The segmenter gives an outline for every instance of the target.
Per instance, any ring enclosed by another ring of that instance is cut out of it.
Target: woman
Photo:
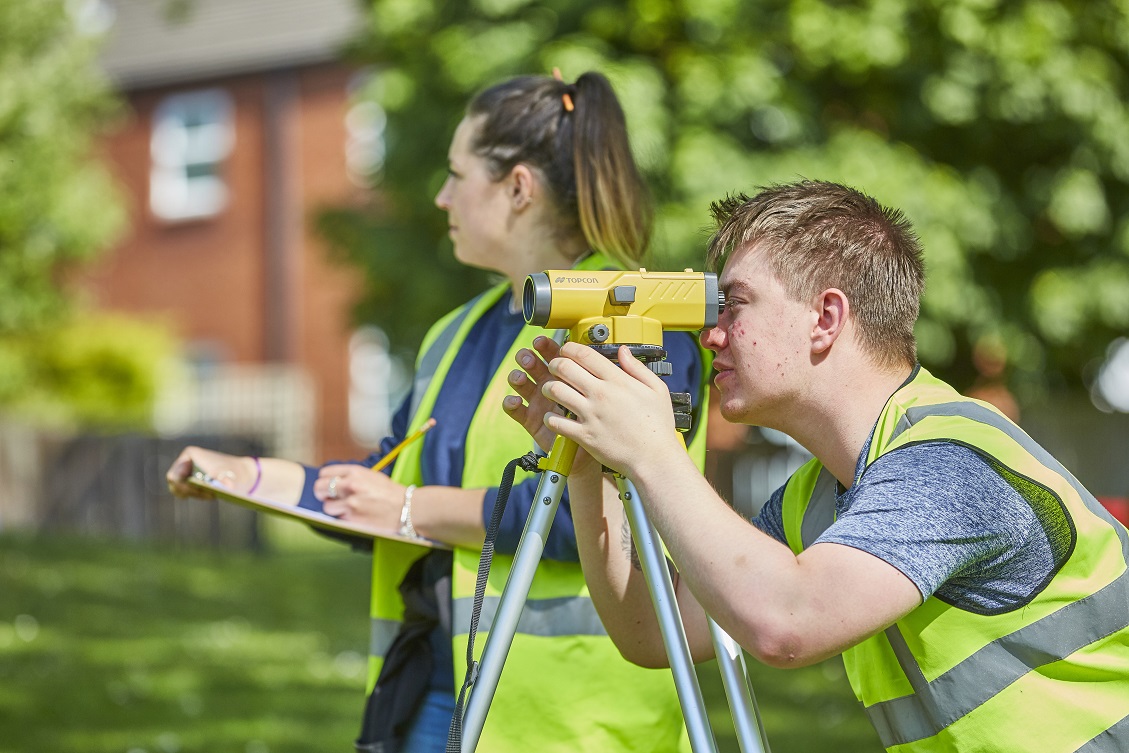
[[[519,309],[525,277],[543,269],[639,267],[649,241],[651,215],[643,184],[631,155],[622,111],[607,79],[588,72],[571,85],[549,77],[519,77],[491,87],[475,97],[452,137],[448,176],[435,201],[447,214],[455,255],[464,264],[497,272],[506,280],[440,320],[423,341],[412,391],[393,419],[393,433],[377,452],[359,464],[333,464],[317,469],[278,459],[238,458],[188,447],[168,471],[169,486],[178,495],[191,493],[185,482],[193,464],[236,489],[325,511],[332,515],[449,543],[454,552],[430,551],[411,544],[380,539],[374,546],[370,698],[358,750],[377,750],[381,740],[399,740],[401,752],[442,751],[454,705],[454,690],[463,677],[471,600],[484,529],[505,463],[531,449],[528,435],[502,412],[502,399],[514,392],[506,382],[516,353],[544,331],[525,325]],[[566,498],[553,525],[480,740],[479,749],[492,751],[673,750],[682,741],[680,713],[670,675],[628,665],[608,639],[584,589]],[[481,629],[489,630],[489,614],[505,581],[538,481],[528,475],[514,485],[498,539]],[[692,336],[671,334],[665,343],[675,372],[668,380],[674,390],[705,396],[703,359]],[[367,470],[403,438],[434,416],[439,423],[420,441],[408,446],[384,475]],[[703,425],[689,444],[702,464],[705,432]]]

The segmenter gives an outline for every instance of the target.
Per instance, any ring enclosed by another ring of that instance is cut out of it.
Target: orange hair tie
[[[566,112],[572,112],[574,109],[574,104],[570,95],[567,91],[562,94],[562,102]],[[552,72],[555,79],[563,83],[563,79],[559,67],[554,67]]]

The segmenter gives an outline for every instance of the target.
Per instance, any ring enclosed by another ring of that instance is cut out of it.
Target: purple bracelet
[[[255,464],[257,474],[254,482],[250,488],[246,493],[246,497],[253,494],[257,488],[262,478],[262,469],[259,457],[257,456],[251,456]]]

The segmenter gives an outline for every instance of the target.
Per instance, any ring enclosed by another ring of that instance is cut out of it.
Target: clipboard
[[[256,496],[249,496],[235,492],[213,479],[199,468],[194,468],[187,480],[188,484],[217,497],[250,509],[302,522],[324,530],[372,539],[385,539],[407,543],[427,548],[449,550],[454,548],[444,543],[428,539],[405,536],[394,530],[377,529],[366,525],[347,521],[316,511]]]

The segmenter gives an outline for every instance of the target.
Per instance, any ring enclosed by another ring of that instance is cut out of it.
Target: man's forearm
[[[569,489],[579,554],[593,602],[611,638],[625,658],[641,666],[656,667],[667,666],[667,656],[648,588],[638,560],[627,519],[615,485],[609,478],[596,472],[594,467],[570,478]],[[701,612],[687,590],[676,588],[689,636],[705,637],[705,642],[691,640],[691,650],[697,660],[708,658],[712,653]]]

